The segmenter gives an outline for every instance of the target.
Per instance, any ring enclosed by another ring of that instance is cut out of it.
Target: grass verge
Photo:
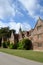
[[[34,51],[30,50],[18,50],[8,49],[0,48],[0,52],[2,52],[10,54],[21,57],[32,60],[36,61],[41,62],[43,63],[43,52]]]

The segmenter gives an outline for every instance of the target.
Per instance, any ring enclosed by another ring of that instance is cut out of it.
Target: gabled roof
[[[34,28],[34,30],[40,20],[41,23],[42,21],[43,23],[43,21],[39,16],[39,19],[38,19],[36,24]]]

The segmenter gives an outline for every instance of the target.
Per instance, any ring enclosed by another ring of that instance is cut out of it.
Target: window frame
[[[40,30],[42,27],[42,25],[38,26],[37,25],[37,30]]]
[[[42,43],[38,43],[38,47],[42,47]]]

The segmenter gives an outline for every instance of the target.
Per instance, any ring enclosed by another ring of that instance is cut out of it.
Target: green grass
[[[32,60],[36,61],[41,62],[43,63],[43,52],[34,51],[30,50],[18,50],[8,49],[4,49],[0,48],[0,52],[4,52],[10,54],[21,57]]]

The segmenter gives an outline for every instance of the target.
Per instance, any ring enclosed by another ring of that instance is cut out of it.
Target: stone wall
[[[43,21],[40,19],[39,19],[32,33],[31,34],[33,46],[34,51],[35,50],[43,50]]]

